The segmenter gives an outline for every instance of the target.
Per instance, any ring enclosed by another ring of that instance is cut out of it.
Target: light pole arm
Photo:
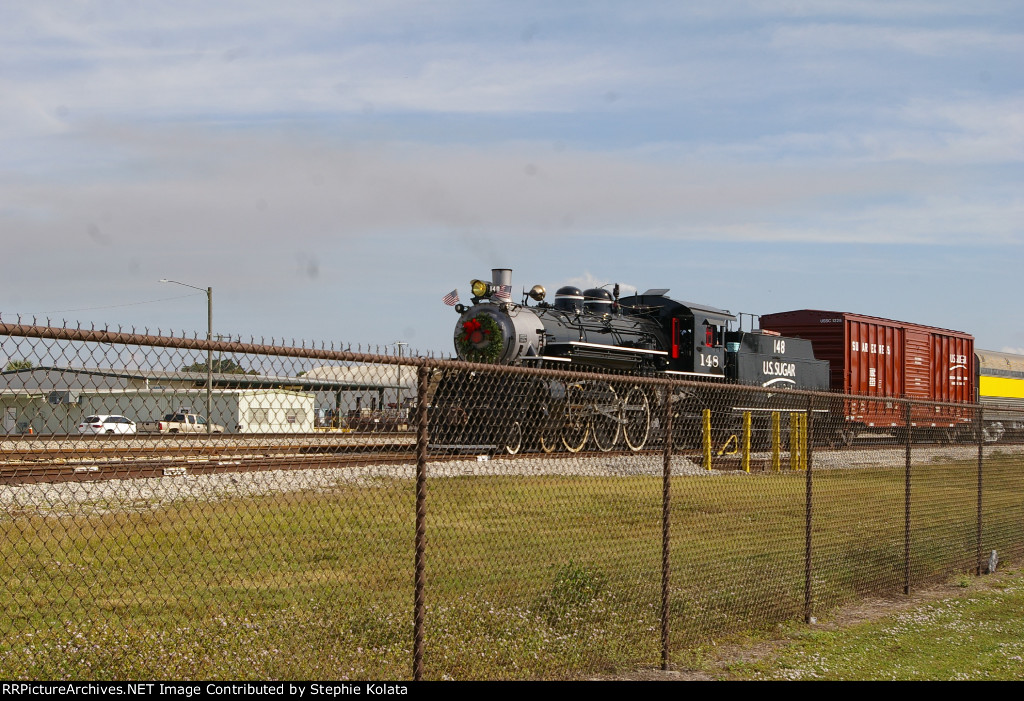
[[[212,348],[208,347],[207,354],[207,402],[206,418],[207,434],[212,433]],[[212,285],[206,289],[208,301],[208,325],[207,340],[212,342],[213,314],[213,310]]]
[[[212,285],[206,288],[202,288],[175,280],[165,279],[160,279],[160,283],[169,283],[178,285],[205,292],[207,296],[208,305],[208,320],[207,341],[212,341],[213,335],[212,331],[213,327],[213,298]],[[207,354],[206,410],[206,430],[209,435],[212,430],[211,426],[212,416],[212,349],[208,347]]]

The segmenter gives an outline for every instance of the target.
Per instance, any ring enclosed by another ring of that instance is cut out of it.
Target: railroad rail
[[[415,434],[336,434],[329,436],[318,434],[305,434],[196,437],[120,437],[38,436],[0,441],[0,485],[148,478],[238,472],[415,464]],[[544,453],[503,454],[488,445],[460,449],[430,449],[430,460],[436,463],[463,461],[477,454],[506,461],[526,460],[546,457]],[[588,460],[624,457],[650,459],[662,455],[660,448],[640,451],[621,450],[562,453],[552,456]],[[840,449],[816,447],[814,453],[824,460],[833,460],[836,453],[850,453],[900,447],[895,440],[871,439]],[[715,453],[713,464],[716,470],[740,470],[740,455]],[[772,462],[762,452],[751,455],[750,466],[753,471],[768,471]],[[675,455],[701,463],[701,450],[681,448]]]

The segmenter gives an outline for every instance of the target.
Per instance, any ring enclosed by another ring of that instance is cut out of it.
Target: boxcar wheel
[[[986,443],[994,443],[999,441],[1005,434],[1005,428],[1001,422],[992,422],[983,426],[982,433],[983,441]]]
[[[838,429],[832,434],[832,438],[830,442],[831,447],[836,448],[845,448],[852,445],[856,436],[856,431],[850,428],[841,428],[843,429]]]

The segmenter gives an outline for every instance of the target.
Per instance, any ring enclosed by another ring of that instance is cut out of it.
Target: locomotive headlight
[[[471,280],[471,292],[474,298],[483,298],[490,297],[492,293],[492,285],[487,282],[479,280]]]

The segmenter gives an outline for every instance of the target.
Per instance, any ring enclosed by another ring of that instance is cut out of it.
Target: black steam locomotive
[[[537,284],[518,304],[511,301],[511,269],[493,269],[491,281],[472,281],[472,306],[455,305],[460,316],[453,336],[458,357],[465,361],[601,372],[613,371],[628,376],[664,376],[717,383],[738,383],[773,388],[828,390],[829,363],[815,359],[810,342],[765,331],[732,330],[736,317],[725,310],[670,299],[665,288],[619,298],[619,286],[583,290],[569,285],[558,290],[552,304],[545,301],[545,289]],[[508,386],[495,387],[496,377],[466,371],[448,374],[438,385],[431,403],[441,420],[433,422],[441,444],[495,446],[514,454],[532,441],[548,452],[559,445],[573,452],[581,450],[591,438],[596,448],[607,451],[621,442],[633,450],[644,448],[652,434],[652,419],[658,399],[648,390],[628,382],[557,382],[528,379],[504,380]],[[680,418],[695,418],[706,405],[697,392],[677,392],[674,396]]]

